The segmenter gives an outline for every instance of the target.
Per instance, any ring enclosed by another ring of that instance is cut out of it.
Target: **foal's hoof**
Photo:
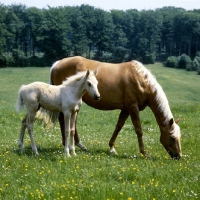
[[[23,148],[19,148],[18,150],[21,155],[24,151],[24,149]]]
[[[70,151],[70,155],[76,156],[76,153],[74,148],[71,148]]]
[[[77,146],[82,150],[86,151],[88,149],[80,142],[75,144],[77,145],[75,146]]]
[[[39,156],[39,153],[38,152],[34,152],[35,157],[36,156]]]

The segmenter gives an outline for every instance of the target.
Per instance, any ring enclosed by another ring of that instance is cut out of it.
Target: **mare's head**
[[[96,101],[100,100],[100,94],[97,87],[98,83],[97,78],[96,80],[97,70],[93,71],[87,70],[85,77],[85,83],[86,91],[95,99],[93,100],[98,100]]]
[[[181,138],[180,127],[178,125],[178,121],[179,123],[180,119],[176,120],[175,122],[173,118],[167,123],[169,124],[165,127],[161,128],[161,134],[160,141],[167,151],[171,157],[172,158],[176,159],[180,159],[182,157],[181,144],[180,140]]]

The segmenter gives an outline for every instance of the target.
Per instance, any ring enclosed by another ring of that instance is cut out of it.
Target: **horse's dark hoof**
[[[80,142],[75,144],[77,145],[75,146],[77,146],[82,150],[86,151],[88,149]]]

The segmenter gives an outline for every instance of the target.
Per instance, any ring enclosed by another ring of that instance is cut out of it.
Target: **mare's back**
[[[82,71],[86,71],[87,69],[94,70],[98,67],[98,71],[97,78],[99,82],[98,88],[99,87],[104,87],[102,84],[106,85],[108,88],[113,87],[118,87],[121,82],[121,85],[124,81],[124,87],[126,85],[125,84],[129,84],[137,82],[142,82],[143,78],[137,73],[136,67],[137,63],[135,62],[127,62],[115,64],[109,63],[100,62],[93,60],[87,59],[83,57],[79,56],[74,56],[76,57],[71,57],[62,59],[52,70],[51,75],[51,77],[53,85],[60,85],[66,78],[75,74],[78,72]]]
[[[52,70],[51,75],[52,82],[54,85],[58,85],[62,84],[62,80],[63,82],[66,78],[67,77],[77,74],[78,72],[85,71],[88,69],[92,70],[94,71],[101,63],[97,61],[87,59],[83,57],[79,56],[74,56],[76,57],[71,57],[62,59]]]

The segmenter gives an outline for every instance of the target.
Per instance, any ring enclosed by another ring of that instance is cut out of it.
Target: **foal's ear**
[[[96,76],[98,73],[98,67],[94,72],[94,76]]]
[[[86,73],[86,79],[90,73],[89,68]]]
[[[178,124],[179,123],[181,119],[179,117],[176,121],[175,119],[175,123]]]

